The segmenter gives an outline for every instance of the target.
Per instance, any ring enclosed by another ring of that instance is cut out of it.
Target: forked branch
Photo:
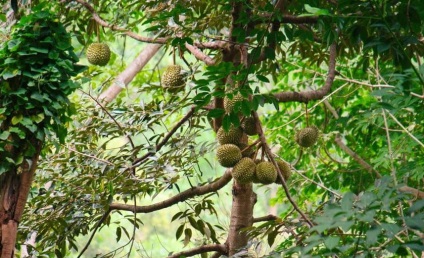
[[[336,43],[333,43],[330,47],[329,62],[329,66],[328,64],[329,69],[328,73],[327,78],[323,87],[317,90],[313,90],[298,92],[281,92],[274,95],[278,102],[293,102],[291,101],[306,103],[313,100],[317,100],[321,99],[327,95],[330,91],[336,74]]]

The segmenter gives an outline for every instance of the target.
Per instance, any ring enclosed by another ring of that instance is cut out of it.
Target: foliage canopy
[[[22,124],[22,130],[31,130],[43,121],[48,130],[57,133],[60,144],[46,144],[22,226],[21,242],[32,232],[37,232],[38,239],[30,255],[63,257],[86,248],[78,240],[81,235],[95,234],[99,228],[115,225],[116,241],[127,238],[129,243],[114,250],[99,250],[105,258],[125,249],[130,254],[137,234],[152,225],[144,216],[172,206],[179,208],[166,219],[174,225],[176,239],[183,243],[165,254],[158,251],[152,256],[162,256],[190,249],[196,254],[212,251],[227,255],[246,255],[248,251],[260,256],[278,256],[298,255],[305,257],[339,256],[348,257],[393,256],[419,256],[424,250],[422,239],[424,212],[423,191],[423,129],[424,69],[423,61],[424,1],[293,1],[233,0],[201,1],[175,0],[159,3],[148,1],[71,0],[44,4],[59,15],[56,22],[45,21],[46,12],[36,9],[20,20],[10,41],[3,43],[0,66],[4,81],[20,75],[29,85],[22,92],[8,91],[7,82],[2,81],[0,117],[13,115],[15,124]],[[290,163],[293,171],[291,179],[269,186],[253,185],[260,210],[239,211],[238,215],[253,212],[253,217],[237,232],[249,239],[235,251],[228,249],[235,213],[244,200],[237,200],[237,183],[231,189],[220,190],[232,179],[216,162],[215,153],[217,146],[214,134],[222,124],[224,130],[243,124],[243,117],[255,117],[259,135],[249,137],[258,150],[256,158],[284,160]],[[126,72],[125,67],[133,67],[132,60],[145,45],[139,42],[163,44],[160,58],[154,58],[114,102],[105,105],[97,97],[110,83],[128,86],[112,79]],[[100,68],[91,66],[80,75],[82,68],[74,64],[78,59],[64,28],[70,32],[77,50],[82,52],[93,41],[109,42],[113,53],[108,66]],[[161,76],[170,63],[181,65],[189,74],[184,91],[177,93],[166,92],[161,85]],[[318,143],[302,149],[295,141],[296,132],[314,124],[319,130]],[[76,89],[77,84],[69,79],[83,81],[82,90],[72,96],[77,112],[72,121],[67,120],[72,108],[65,95]],[[37,93],[46,72],[50,75],[45,94]],[[224,108],[224,98],[236,100],[230,112]],[[63,142],[64,125],[71,121],[67,141]],[[276,206],[277,214],[266,216],[268,206]],[[4,102],[16,102],[15,109],[3,109]],[[221,203],[232,190],[234,202]],[[46,27],[54,32],[50,37],[42,34]],[[1,131],[0,139],[5,140],[9,134]],[[226,211],[231,222],[221,220]],[[41,110],[45,120],[36,121]],[[60,107],[51,104],[51,100],[60,102]],[[121,223],[122,217],[132,225]]]

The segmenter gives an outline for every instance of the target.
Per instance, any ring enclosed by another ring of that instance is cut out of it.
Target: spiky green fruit
[[[177,92],[183,90],[185,85],[185,79],[182,72],[182,67],[178,65],[172,65],[167,67],[162,76],[162,84],[164,89],[170,92]]]
[[[91,64],[95,65],[104,66],[108,63],[110,59],[111,53],[110,49],[108,45],[104,43],[92,43],[87,47],[86,54],[87,59]]]
[[[291,174],[291,169],[289,163],[286,162],[281,160],[276,160],[276,162],[283,176],[285,181],[286,181],[290,178]],[[278,176],[276,181],[279,181]]]
[[[233,110],[236,103],[241,101],[245,98],[239,93],[235,94],[231,100],[229,97],[225,97],[224,100],[224,108],[226,112],[227,113],[231,113]]]
[[[246,117],[243,121],[241,125],[241,128],[242,126],[244,132],[248,135],[252,136],[253,135],[257,135],[256,121],[254,117]]]
[[[254,173],[255,175],[255,170],[256,166],[254,161],[250,158],[244,157],[235,165],[231,172],[232,176],[237,182],[242,183],[249,183],[253,181]]]
[[[239,143],[238,146],[242,152],[242,156],[245,157],[252,157],[254,154],[256,150],[255,146],[251,146],[251,147],[247,149],[247,147],[250,145],[243,143]]]
[[[311,127],[307,127],[297,132],[295,136],[295,140],[300,146],[305,147],[309,147],[314,145],[317,141],[319,135],[319,131],[317,127],[315,126],[309,126]]]
[[[224,167],[232,167],[238,163],[242,158],[242,155],[240,150],[236,145],[232,144],[226,144],[219,146],[217,149],[217,154],[216,154],[218,162]]]
[[[267,161],[262,161],[256,165],[256,176],[259,182],[263,184],[269,184],[275,182],[277,177],[277,172],[274,166],[271,162]]]
[[[231,127],[227,130],[229,131],[225,131],[223,127],[220,127],[217,132],[217,137],[219,144],[235,144],[235,145],[239,144],[242,136],[243,136],[243,132],[241,128],[239,127],[229,126]]]

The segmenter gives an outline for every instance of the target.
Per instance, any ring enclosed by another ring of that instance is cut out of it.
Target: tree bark
[[[0,178],[1,187],[0,191],[0,219],[1,223],[0,236],[0,257],[5,258],[14,257],[14,251],[17,235],[17,231],[20,220],[22,216],[27,199],[31,186],[37,165],[38,159],[42,146],[41,142],[35,140],[31,142],[36,149],[36,151],[29,164],[26,160],[19,166],[1,175]]]
[[[233,191],[233,198],[229,231],[227,243],[228,245],[228,253],[229,257],[235,254],[248,244],[249,237],[246,232],[242,231],[242,229],[252,226],[253,222],[253,208],[256,202],[256,194],[253,192],[251,183],[247,184],[239,184],[234,180],[232,191]]]

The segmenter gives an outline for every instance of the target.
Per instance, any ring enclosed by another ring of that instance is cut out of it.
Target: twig
[[[370,173],[374,173],[375,174],[377,178],[382,178],[381,174],[377,171],[373,169],[373,167],[364,160],[357,154],[341,141],[340,135],[337,135],[335,141],[338,146],[356,161],[365,169]],[[398,188],[399,191],[412,194],[417,198],[424,199],[424,192],[419,190],[418,189],[407,186],[403,186]]]
[[[195,107],[192,107],[188,113],[174,126],[162,140],[161,142],[156,145],[155,150],[156,152],[160,150],[168,141],[177,130],[193,115],[195,111]],[[133,161],[133,166],[137,166],[149,157],[155,154],[156,153],[149,152],[137,159]]]
[[[95,10],[88,2],[81,0],[67,0],[70,1],[75,1],[82,5],[83,6],[91,13],[94,20],[102,26],[105,27],[109,28],[112,30],[122,32],[128,36],[139,41],[151,43],[157,43],[162,44],[166,43],[167,39],[168,38],[156,38],[144,37],[131,31],[128,31],[127,29],[120,27],[116,25],[112,25],[108,23],[99,16]]]
[[[253,112],[253,115],[257,122],[257,126],[259,137],[261,141],[263,150],[267,155],[268,157],[275,167],[278,173],[278,177],[279,177],[284,190],[289,201],[297,212],[301,215],[301,217],[305,220],[309,227],[313,227],[313,224],[305,214],[301,211],[299,207],[292,198],[284,178],[280,169],[278,165],[273,157],[271,150],[266,141],[260,121],[257,112]]]
[[[71,151],[83,156],[91,158],[101,162],[105,163],[109,165],[114,166],[114,164],[106,160],[99,158],[95,156],[89,155],[78,151],[74,149],[67,146],[63,146],[66,148]]]
[[[168,258],[172,258],[189,257],[199,254],[210,252],[214,252],[214,251],[219,253],[222,255],[227,255],[228,251],[226,245],[222,244],[211,244],[207,245],[203,245],[186,251],[184,251],[170,255]]]
[[[419,140],[406,129],[399,121],[396,117],[389,112],[387,112],[390,117],[402,128],[404,132],[408,134],[413,140],[423,147],[424,147],[424,143],[423,143]]]
[[[89,239],[84,247],[81,251],[79,255],[78,254],[78,258],[82,256],[85,251],[86,251],[94,237],[94,236],[98,229],[101,225],[106,220],[109,215],[111,211],[110,209],[106,211],[102,217],[97,223],[94,227],[93,231]]]
[[[337,134],[335,140],[336,144],[345,152],[350,156],[357,162],[365,169],[370,173],[374,173],[377,178],[381,178],[382,177],[380,173],[374,169],[371,165],[364,160],[355,152],[351,149],[345,144],[343,142],[341,138],[340,134]]]
[[[315,181],[307,177],[301,173],[296,170],[295,170],[298,174],[306,180],[326,190],[329,192],[330,192],[335,196],[339,198],[343,197],[338,193],[330,189],[323,184]]]
[[[277,216],[270,214],[268,215],[256,218],[253,218],[253,223],[263,222],[266,221],[270,221],[277,220],[278,218]]]

